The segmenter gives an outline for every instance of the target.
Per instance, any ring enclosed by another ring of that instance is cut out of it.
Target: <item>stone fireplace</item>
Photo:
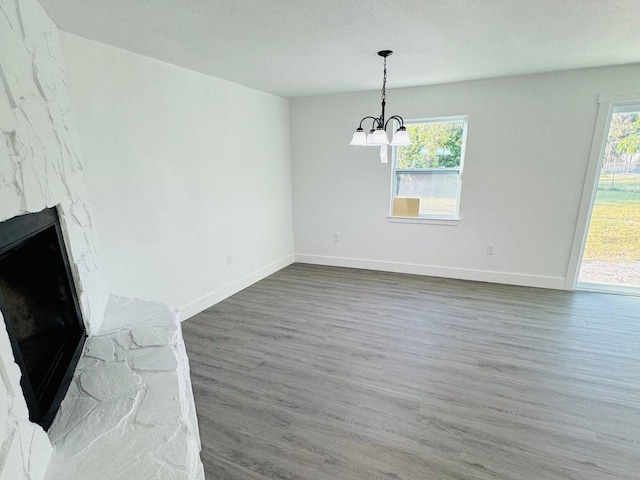
[[[65,69],[57,28],[35,0],[5,0],[0,3],[0,222],[16,222],[16,218],[54,209],[59,219],[54,236],[61,238],[63,269],[74,281],[68,291],[43,294],[49,301],[30,303],[28,310],[47,311],[56,296],[69,300],[47,328],[33,322],[17,335],[23,339],[36,338],[38,329],[60,332],[75,308],[86,329],[87,340],[72,378],[67,392],[47,434],[31,412],[21,384],[22,370],[18,365],[7,328],[13,327],[0,311],[0,480],[155,478],[203,479],[197,425],[186,358],[177,313],[165,305],[109,296],[99,246],[83,176],[83,160],[66,84]],[[18,290],[29,284],[42,292],[39,278],[28,278],[9,262],[4,268],[12,273],[3,279],[5,291]],[[14,317],[25,299],[19,294],[3,306],[8,317]],[[36,240],[32,250],[51,248],[51,232]],[[59,265],[48,272],[55,278],[60,276]],[[44,418],[49,410],[43,405],[40,416]],[[48,361],[57,361],[57,353],[52,353]],[[82,467],[85,477],[76,474]]]

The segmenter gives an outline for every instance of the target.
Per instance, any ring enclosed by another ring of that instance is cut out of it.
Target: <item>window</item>
[[[404,121],[413,145],[393,148],[392,219],[399,218],[398,210],[394,211],[393,205],[399,206],[406,198],[419,200],[418,219],[426,220],[433,219],[449,220],[453,221],[458,219],[459,211],[459,204],[467,125],[467,116],[460,116],[433,119]]]

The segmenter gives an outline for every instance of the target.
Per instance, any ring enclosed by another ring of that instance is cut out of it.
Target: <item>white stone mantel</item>
[[[48,433],[53,445],[53,455],[46,474],[45,480],[149,480],[153,479],[190,480],[205,480],[200,455],[200,442],[187,357],[177,313],[164,304],[112,296],[101,332],[88,338],[68,392]]]

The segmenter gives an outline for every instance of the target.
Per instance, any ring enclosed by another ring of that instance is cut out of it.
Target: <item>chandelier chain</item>
[[[386,91],[387,73],[387,69],[386,65],[387,61],[386,57],[384,57],[383,84],[383,86],[381,92],[381,96],[383,101],[387,100],[386,99]]]

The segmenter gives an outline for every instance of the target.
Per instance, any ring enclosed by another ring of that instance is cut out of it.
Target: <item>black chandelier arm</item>
[[[382,124],[379,118],[371,116],[365,116],[360,122],[358,129],[361,130],[362,128],[362,124],[365,120],[370,119],[372,119],[374,122],[374,126],[376,122],[381,129],[382,125]],[[372,127],[373,129],[373,124]]]
[[[384,129],[385,131],[387,127],[389,122],[394,119],[399,121],[400,125],[400,128],[404,127],[404,121],[402,117],[398,115],[394,115],[390,117],[389,118],[384,125]]]

